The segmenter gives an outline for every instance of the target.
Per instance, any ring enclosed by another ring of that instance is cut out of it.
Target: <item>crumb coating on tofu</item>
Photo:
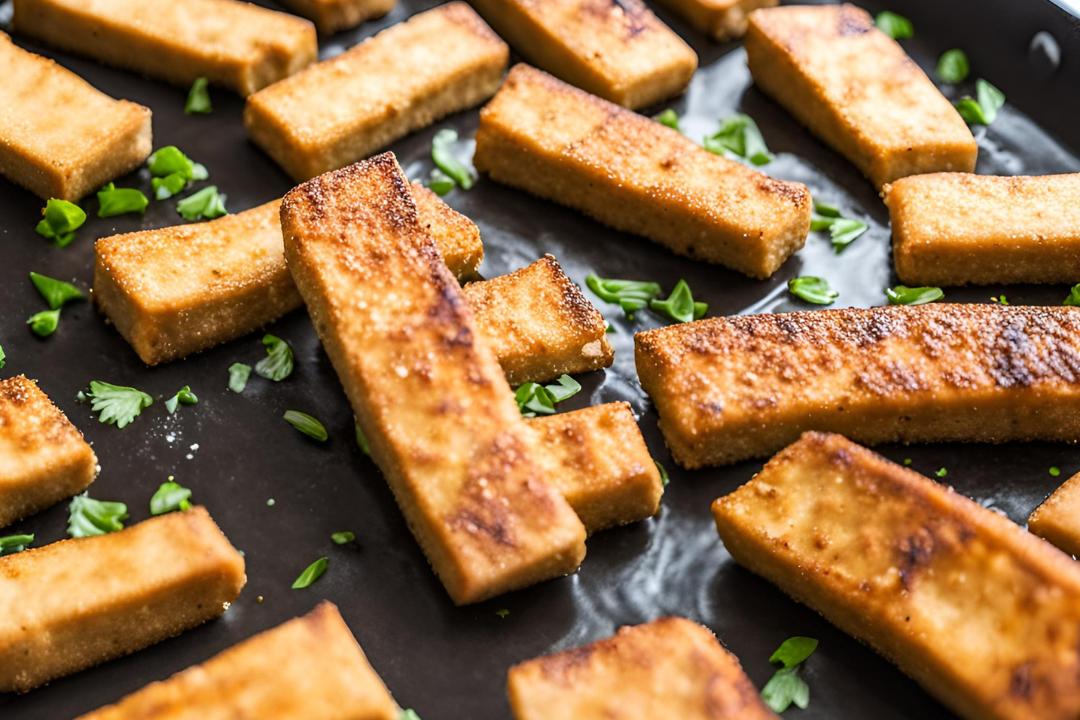
[[[355,27],[364,21],[381,17],[390,12],[397,5],[397,0],[281,0],[281,4],[292,11],[313,21],[321,34],[328,35]]]
[[[779,4],[779,0],[658,0],[658,4],[667,7],[687,20],[695,29],[708,34],[715,40],[723,42],[740,38],[746,33],[750,13],[760,8],[773,7]]]
[[[1080,473],[1073,476],[1047,498],[1031,515],[1028,522],[1028,529],[1033,533],[1073,556],[1080,556]]]

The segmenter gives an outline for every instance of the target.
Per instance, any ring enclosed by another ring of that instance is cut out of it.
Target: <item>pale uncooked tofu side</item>
[[[355,27],[364,21],[379,18],[390,12],[397,5],[397,0],[281,0],[281,4],[290,10],[313,21],[320,34],[327,35]]]
[[[1070,478],[1037,507],[1028,520],[1028,530],[1074,557],[1080,556],[1080,473]]]
[[[740,38],[746,33],[750,13],[760,8],[773,7],[779,4],[779,0],[658,0],[658,4],[665,6],[682,17],[696,29],[709,35],[715,40],[723,42]]]

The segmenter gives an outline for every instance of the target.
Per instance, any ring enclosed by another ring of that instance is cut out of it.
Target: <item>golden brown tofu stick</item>
[[[305,68],[317,58],[316,30],[307,20],[235,0],[32,0],[15,0],[12,30],[59,48],[182,86],[188,86],[201,76],[245,96]]]
[[[1031,515],[1028,522],[1028,530],[1064,551],[1074,556],[1080,556],[1080,473],[1069,479],[1043,502]]]
[[[712,505],[719,533],[731,557],[886,657],[957,714],[970,720],[1066,719],[1080,714],[1080,568],[1066,555],[997,514],[939,484],[892,463],[838,435],[809,433],[773,458],[753,480]]]
[[[511,667],[508,678],[508,693],[515,720],[654,720],[660,718],[687,720],[776,720],[777,716],[766,706],[734,655],[724,649],[709,629],[683,618],[666,617],[642,625],[621,627],[615,636],[588,645],[535,659]]]
[[[905,284],[943,286],[973,284],[1042,283],[1074,283],[1080,280],[1080,173],[1037,177],[1003,177],[956,173],[938,173],[907,177],[885,186],[883,194],[892,225],[894,260],[899,277]]]
[[[328,35],[354,27],[367,20],[382,17],[395,7],[397,0],[281,0],[281,4],[296,13],[313,21],[320,33]]]
[[[363,653],[334,604],[324,601],[308,614],[268,630],[166,680],[149,685],[116,703],[83,716],[78,720],[237,720],[244,718],[263,720],[398,720],[401,711]]]
[[[466,604],[574,571],[584,555],[585,529],[564,499],[544,481],[540,464],[534,459],[536,439],[522,418],[495,354],[483,341],[465,297],[420,223],[408,183],[392,154],[387,153],[311,180],[288,192],[282,204],[281,217],[287,263],[371,448],[371,455],[383,471],[415,536],[455,603]]]
[[[35,384],[23,375],[0,381],[0,529],[85,490],[98,475],[97,457],[80,432]]]
[[[229,543],[203,507],[159,516],[112,534],[63,541],[0,558],[0,672],[0,692],[24,692],[49,681],[142,649],[220,616],[238,596],[245,582],[244,560]]]
[[[908,175],[944,171],[973,172],[978,146],[961,116],[896,41],[877,28],[868,12],[849,4],[813,6],[794,6],[757,10],[751,14],[745,41],[748,63],[756,84],[835,150],[846,157],[878,188]]]
[[[809,430],[838,431],[862,443],[957,441],[1001,442],[1017,440],[1075,441],[1080,438],[1080,308],[937,304],[817,311],[716,318],[639,333],[635,336],[637,369],[642,385],[658,409],[660,427],[676,461],[687,468],[728,464],[773,453]]]
[[[664,489],[658,469],[649,452],[628,403],[617,402],[531,419],[528,424],[539,433],[542,450],[540,458],[549,465],[546,480],[564,496],[590,534],[608,528],[631,523],[656,515]]]
[[[730,267],[753,277],[766,278],[804,244],[810,225],[811,199],[805,185],[778,181],[705,150],[672,129],[582,91],[524,64],[513,68],[495,98],[482,109],[474,159],[475,167],[498,181],[579,210],[612,227],[649,238],[679,253]]]
[[[533,64],[572,84],[607,100],[632,109],[650,106],[685,92],[699,61],[694,51],[651,12],[641,0],[547,0],[541,3],[530,0],[473,0],[473,4],[493,28]]]
[[[708,34],[714,39],[721,42],[742,37],[746,33],[749,13],[759,8],[772,7],[779,4],[779,0],[658,0],[659,4],[667,7],[681,16],[695,28],[700,31]]]
[[[468,284],[462,289],[475,314],[479,331],[496,354],[511,385],[519,385],[527,381],[544,382],[565,375],[610,367],[615,354],[607,339],[605,322],[601,314],[563,272],[555,258],[547,254],[543,259],[515,272],[486,281]]]
[[[13,44],[9,36],[0,31],[0,65],[4,78],[0,85],[0,174],[46,200],[53,197],[74,202],[113,179],[139,166],[151,154],[151,110],[131,102],[115,100],[93,88],[78,76],[50,60],[23,50]]]
[[[489,98],[497,90],[508,60],[509,49],[465,2],[452,2],[415,16],[382,32],[339,55],[249,97],[244,110],[244,124],[255,143],[268,153],[294,180],[302,181],[367,157],[392,142],[453,113],[472,107]]]

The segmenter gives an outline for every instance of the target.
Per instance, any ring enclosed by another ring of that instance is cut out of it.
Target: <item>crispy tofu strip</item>
[[[320,33],[328,35],[354,27],[367,20],[381,17],[387,14],[396,6],[397,0],[281,0],[281,4],[296,13],[313,21]]]
[[[617,402],[531,419],[528,424],[540,434],[541,459],[549,465],[546,480],[564,496],[590,534],[612,527],[628,524],[656,515],[664,491],[661,478],[627,402]]]
[[[87,489],[98,474],[97,457],[79,431],[34,382],[22,375],[0,381],[0,529]]]
[[[420,182],[413,181],[410,186],[411,192],[417,208],[419,222],[431,235],[445,263],[458,280],[463,282],[477,276],[484,254],[479,228],[466,216],[455,211],[437,195]]]
[[[50,60],[15,46],[8,35],[0,32],[0,65],[3,69],[3,80],[0,84],[0,174],[46,200],[53,197],[75,202],[113,179],[138,167],[151,153],[151,110],[133,102],[115,100],[95,89],[78,76]]]
[[[659,4],[667,7],[681,16],[696,29],[710,35],[713,39],[722,42],[739,38],[746,33],[749,13],[759,8],[773,7],[779,4],[779,0],[658,0]]]
[[[136,651],[218,617],[237,598],[245,582],[244,561],[213,522],[204,507],[162,515],[109,535],[66,540],[0,558],[0,673],[0,692],[23,692],[60,677]]]
[[[464,286],[464,293],[475,314],[479,331],[496,354],[511,385],[519,385],[528,381],[543,382],[568,374],[591,371],[611,366],[615,354],[607,339],[604,319],[576,285],[566,276],[553,256],[547,254],[543,259],[510,274]]]
[[[585,529],[565,500],[545,482],[536,454],[536,438],[522,418],[495,355],[483,341],[465,297],[420,222],[408,183],[392,154],[386,153],[300,185],[286,195],[280,211],[287,263],[371,448],[372,456],[383,471],[413,532],[455,604],[468,604],[576,570],[584,554]]]
[[[524,662],[509,669],[508,693],[515,720],[651,720],[657,718],[677,718],[684,720],[776,720],[777,716],[766,706],[734,655],[724,649],[709,629],[683,618],[666,617],[642,625],[621,627],[615,636],[583,646]]]
[[[1080,280],[1080,173],[1035,177],[1003,177],[956,173],[936,173],[905,178],[885,186],[883,193],[892,225],[894,259],[898,275],[905,284],[942,286],[974,284],[1041,283],[1074,283]]]
[[[452,2],[417,15],[362,42],[350,50],[249,97],[244,110],[244,124],[253,140],[298,182],[344,166],[368,156],[392,142],[443,117],[477,105],[495,94],[508,60],[509,49],[466,3]]]
[[[978,146],[961,116],[896,41],[875,27],[870,14],[848,3],[843,5],[797,6],[757,10],[751,14],[744,45],[755,83],[842,156],[846,157],[878,188],[908,175],[944,171],[973,172]]]
[[[1080,556],[1080,473],[1069,479],[1043,502],[1031,515],[1028,522],[1028,530],[1073,556]]]
[[[756,278],[768,277],[805,242],[810,223],[811,199],[805,185],[778,181],[709,152],[672,129],[582,91],[524,64],[513,68],[495,98],[482,110],[474,160],[476,168],[499,181],[579,210],[612,227],[649,238],[678,253],[725,265]]]
[[[688,468],[729,464],[775,452],[807,430],[837,431],[862,443],[957,441],[1001,442],[1019,440],[1075,441],[1080,438],[1080,308],[934,304],[930,305],[816,311],[715,318],[636,334],[636,365],[641,383],[659,411],[659,425],[677,463]]]
[[[223,720],[227,718],[256,718],[264,720],[398,720],[401,711],[363,653],[334,604],[324,601],[308,614],[268,630],[166,680],[151,684],[116,703],[83,716],[78,720]]]
[[[1077,717],[1080,707],[1080,568],[1067,556],[996,513],[916,473],[892,463],[838,435],[809,433],[769,461],[753,480],[712,505],[719,533],[731,557],[886,657],[957,714],[970,720],[1023,720]]]
[[[297,72],[315,61],[318,51],[315,29],[308,20],[233,0],[32,0],[15,0],[11,29],[52,46],[185,87],[201,76],[245,96]]]
[[[548,0],[542,3],[531,0],[473,0],[473,4],[495,30],[531,62],[558,77],[597,96],[631,109],[646,107],[684,93],[697,67],[697,57],[693,50],[650,11],[641,0]]]

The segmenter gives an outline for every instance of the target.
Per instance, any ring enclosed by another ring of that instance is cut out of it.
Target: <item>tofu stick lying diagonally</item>
[[[683,618],[665,617],[642,625],[621,627],[614,636],[580,647],[523,662],[510,669],[508,679],[509,699],[515,720],[650,720],[665,718],[684,720],[777,720],[777,716],[767,707],[734,655],[723,648],[709,629]]]
[[[729,267],[752,277],[766,278],[804,244],[810,226],[812,201],[805,185],[776,180],[706,150],[672,129],[564,83],[528,65],[515,65],[493,100],[483,108],[476,138],[475,167],[495,180],[577,209],[612,227],[649,238],[678,253]]]
[[[684,18],[696,29],[710,35],[713,39],[722,42],[742,37],[746,33],[749,14],[759,8],[776,6],[780,0],[658,0],[658,4],[665,6]]]
[[[0,31],[0,65],[4,78],[0,85],[0,174],[44,199],[55,198],[76,202],[90,192],[141,165],[152,151],[151,110],[132,102],[115,100],[94,88],[81,78],[53,61],[17,47],[6,34]]]
[[[734,559],[886,657],[957,714],[970,720],[1063,720],[1080,716],[1080,564],[995,512],[837,435],[809,433],[769,461],[750,482],[714,503],[713,510],[721,540]]]
[[[809,430],[840,432],[862,443],[958,441],[1001,442],[1020,440],[1077,441],[1080,437],[1080,307],[1003,307],[992,304],[937,304],[814,311],[710,319],[638,333],[635,337],[637,368],[641,383],[657,408],[660,427],[677,463],[688,468],[728,464],[773,453]]]
[[[236,0],[171,0],[163,3],[156,0],[14,0],[11,29],[55,47],[185,87],[201,76],[245,96],[303,69],[317,58],[316,29],[306,20]]]
[[[0,558],[0,643],[0,692],[24,692],[52,680],[145,648],[219,616],[238,596],[245,582],[244,560],[230,544],[203,507],[159,516],[111,534],[66,540]]]
[[[899,44],[874,25],[874,19],[865,11],[850,4],[811,6],[790,6],[753,11],[744,43],[749,67],[756,84],[824,141],[854,164],[877,188],[908,175],[944,171],[973,172],[978,146],[961,116]]]
[[[883,194],[892,226],[894,262],[901,281],[912,286],[935,286],[1012,283],[1080,283],[1080,174],[1019,177],[986,176],[963,173],[933,173],[902,178],[884,187]]]
[[[1080,473],[1073,476],[1047,498],[1031,515],[1028,522],[1028,530],[1074,557],[1080,556]]]
[[[372,667],[333,603],[323,602],[310,612],[250,638],[193,667],[145,687],[114,704],[82,716],[79,720],[196,720],[242,718],[266,720],[399,720],[401,711]]]
[[[396,6],[398,0],[281,0],[281,5],[298,14],[311,20],[321,34],[328,35],[354,27],[367,20],[384,16]]]

